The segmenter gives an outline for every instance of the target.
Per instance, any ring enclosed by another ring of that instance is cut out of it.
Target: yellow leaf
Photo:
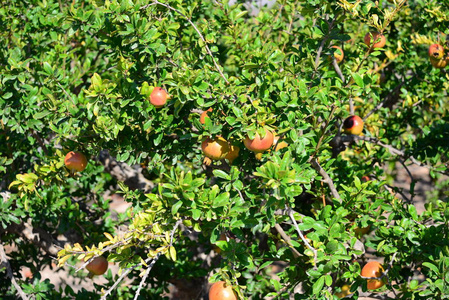
[[[77,244],[74,244],[74,246],[72,250],[75,251],[84,251],[82,247],[79,243],[75,243]]]
[[[67,255],[65,256],[64,256],[58,260],[58,266],[61,267],[65,264],[65,263],[71,256],[72,255]]]
[[[170,258],[174,261],[176,261],[176,249],[172,246],[169,247],[169,252]]]
[[[148,266],[146,262],[144,261],[146,260],[144,260],[140,257],[141,264],[145,266],[146,268]]]
[[[110,241],[114,241],[114,238],[110,233],[106,232],[104,234]]]
[[[63,250],[58,251],[58,257],[61,257],[67,255],[67,253],[66,249],[61,249]]]

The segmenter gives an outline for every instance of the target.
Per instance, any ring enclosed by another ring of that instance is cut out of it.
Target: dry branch
[[[0,244],[0,262],[1,262],[0,266],[5,267],[6,267],[7,275],[11,280],[12,283],[20,296],[23,300],[27,300],[29,299],[20,286],[17,282],[14,276],[12,271],[11,266],[8,260],[2,244]]]

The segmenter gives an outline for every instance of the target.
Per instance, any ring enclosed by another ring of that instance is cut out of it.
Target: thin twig
[[[7,272],[7,276],[10,278],[12,283],[17,291],[17,292],[23,300],[27,300],[29,299],[20,286],[17,282],[14,276],[12,271],[11,266],[8,260],[2,244],[0,244],[0,262],[1,262],[0,266],[2,266],[6,267]]]
[[[324,128],[324,132],[323,133],[320,137],[316,147],[315,146],[315,151],[313,155],[314,157],[318,151],[321,145],[323,139],[327,132],[327,128],[336,110],[336,106],[334,105],[333,104],[332,109],[329,115],[329,116],[326,121]]]
[[[317,250],[311,246],[307,240],[302,233],[302,231],[300,230],[298,225],[295,219],[293,214],[293,210],[287,208],[288,215],[293,223],[295,228],[299,235],[302,240],[307,247],[307,248],[313,252],[314,256],[313,264],[316,269],[317,255]]]
[[[303,255],[291,244],[291,238],[287,235],[283,229],[279,224],[275,224],[275,228],[288,245],[290,249],[291,249],[295,257],[298,257]]]
[[[340,203],[342,200],[332,180],[326,172],[320,165],[315,157],[310,158],[310,162],[312,166],[323,178],[323,182],[324,182],[328,185],[333,196],[336,200],[337,199]]]
[[[332,63],[336,72],[339,76],[343,83],[344,85],[346,81],[346,80],[334,56],[332,59]]]
[[[385,184],[384,186],[386,190],[390,192],[394,197],[396,193],[396,192],[399,193],[406,202],[411,203],[411,200],[400,190],[396,187],[395,187]],[[396,190],[397,188],[397,191]]]
[[[141,290],[153,266],[154,266],[158,259],[161,254],[161,252],[157,253],[157,254],[152,261],[148,266],[147,270],[146,270],[137,290],[135,295],[134,300],[137,300],[139,296]]]
[[[153,266],[154,266],[162,252],[163,251],[159,252],[158,252],[156,256],[154,257],[153,261],[149,264],[147,269],[144,274],[135,295],[134,300],[137,300],[139,296],[141,290]],[[174,234],[181,223],[182,221],[182,219],[178,219],[174,227],[171,231],[170,236],[170,243],[169,247],[172,247],[173,242]]]
[[[106,300],[108,295],[112,292],[123,279],[126,276],[133,270],[138,267],[142,265],[142,263],[140,263],[126,269],[121,275],[115,282],[111,288],[109,288],[101,298],[100,300]],[[148,264],[153,258],[150,257],[145,260],[145,263]]]
[[[73,98],[72,97],[58,81],[57,83],[59,86],[70,100],[72,101],[72,104],[76,105],[76,104]]]
[[[391,100],[392,97],[390,96],[394,93],[395,93],[400,90],[401,87],[405,84],[405,80],[404,79],[398,86],[394,88],[394,90],[390,92],[390,94],[385,97],[383,101],[382,101],[368,113],[364,116],[363,120],[365,123],[365,120],[375,112],[381,108],[382,108],[384,104]],[[408,81],[412,79],[417,75],[415,73],[413,76],[406,80]]]
[[[227,80],[215,59],[210,49],[207,44],[207,42],[202,34],[193,22],[187,16],[177,9],[167,4],[159,2],[160,1],[154,0],[153,1],[153,3],[159,5],[163,6],[179,14],[185,18],[195,30],[198,34],[200,38],[204,43],[206,49],[214,64],[220,75],[225,81],[229,85],[229,81]],[[151,3],[140,8],[141,9],[145,9],[151,5]]]
[[[32,133],[31,133],[34,138],[35,136],[35,138],[41,147],[46,156],[49,156],[49,153],[47,148],[43,140],[38,133],[34,130],[32,130]]]
[[[411,182],[410,187],[415,184],[416,181],[415,180],[413,176],[408,168],[405,164],[405,163],[401,158],[399,161],[405,169],[409,176],[411,180]],[[410,201],[413,202],[413,198],[415,194],[414,191],[414,187],[412,191],[412,189],[410,189],[410,193],[411,197]]]

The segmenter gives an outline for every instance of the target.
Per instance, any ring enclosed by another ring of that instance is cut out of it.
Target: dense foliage
[[[227,1],[161,0],[54,1],[10,0],[0,8],[0,167],[3,200],[0,204],[0,255],[6,245],[14,248],[7,256],[1,254],[0,293],[8,298],[32,296],[38,299],[100,299],[103,290],[110,299],[162,299],[172,285],[178,289],[181,300],[194,298],[181,292],[191,289],[199,299],[207,296],[207,282],[227,281],[241,299],[337,299],[344,285],[349,285],[348,298],[356,298],[369,292],[384,294],[396,299],[442,299],[449,295],[449,179],[448,72],[443,68],[434,68],[429,60],[428,47],[435,43],[448,46],[449,6],[434,0],[354,1],[338,0],[277,1],[274,6],[252,16],[242,4],[228,6]],[[105,273],[106,283],[91,291],[55,287],[39,275],[43,268],[55,262],[75,277],[86,276],[85,266],[96,256],[102,255],[121,268],[121,274]],[[394,184],[396,168],[407,172],[412,164],[429,168],[433,187],[422,212],[417,210],[413,200],[416,181],[410,173],[410,197]],[[135,189],[105,171],[101,154],[106,149],[118,162],[141,166],[144,176],[153,183],[149,189]],[[239,147],[237,159],[205,159],[200,145],[206,138],[221,138],[231,147]],[[367,292],[367,279],[360,276],[361,269],[368,260],[379,260],[384,267],[382,288]],[[285,144],[257,154],[245,148],[244,138],[265,137],[267,129]],[[84,153],[88,160],[87,169],[75,173],[64,166],[64,158],[69,151]],[[358,115],[365,121],[362,136],[342,133],[343,121],[350,115]],[[120,193],[131,206],[126,213],[111,216],[109,193]],[[381,32],[387,39],[383,49],[366,45],[363,39],[368,32]],[[164,106],[156,107],[148,101],[155,87],[162,87],[170,96]],[[334,44],[344,50],[344,60],[339,63],[333,58]],[[22,278],[19,271],[23,265],[31,268],[34,278]],[[204,123],[200,123],[200,114],[210,108]],[[34,239],[26,232],[33,227]]]

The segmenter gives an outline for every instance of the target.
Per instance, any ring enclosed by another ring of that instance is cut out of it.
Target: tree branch
[[[287,243],[289,247],[292,251],[295,257],[298,257],[303,255],[291,244],[291,238],[287,235],[283,229],[279,224],[275,224],[275,228],[277,231],[286,242]]]
[[[11,266],[7,258],[6,254],[4,250],[3,244],[0,244],[0,260],[1,264],[0,265],[6,267],[7,275],[11,280],[12,283],[20,296],[23,300],[27,300],[29,299],[25,293],[23,291],[20,286],[17,282],[14,276],[12,271]]]
[[[320,165],[315,157],[310,158],[310,162],[312,166],[323,178],[323,182],[325,182],[329,187],[332,194],[334,198],[341,202],[342,200],[332,180],[326,172]]]
[[[313,252],[314,256],[313,265],[314,263],[314,268],[316,268],[317,254],[317,250],[311,246],[307,240],[302,233],[302,231],[300,230],[298,225],[295,219],[293,214],[293,210],[287,208],[288,215],[293,223],[295,228],[299,235],[302,240],[307,247],[307,248]]]

